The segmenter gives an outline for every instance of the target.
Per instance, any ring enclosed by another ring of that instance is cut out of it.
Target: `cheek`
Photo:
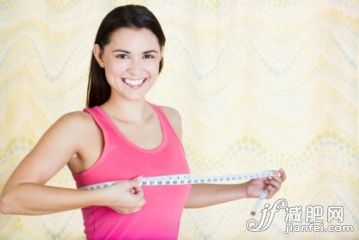
[[[108,67],[109,71],[116,72],[122,71],[128,68],[128,63],[125,61],[113,61],[109,62],[109,63],[107,67]]]
[[[105,68],[106,76],[115,76],[120,74],[126,70],[127,68],[127,67],[124,63],[118,62],[112,62],[108,64],[107,64]]]
[[[106,66],[105,71],[105,75],[108,83],[110,83],[110,85],[115,83],[119,77],[120,75],[121,77],[121,72],[119,68],[115,66]]]
[[[159,72],[159,65],[160,65],[158,61],[155,61],[151,62],[147,62],[144,64],[145,68],[153,74],[158,74]]]

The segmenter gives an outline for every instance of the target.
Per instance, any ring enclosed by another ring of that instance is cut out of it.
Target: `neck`
[[[137,100],[132,101],[124,98],[118,99],[120,98],[115,98],[111,96],[109,100],[104,103],[101,107],[113,118],[117,120],[128,122],[139,123],[143,123],[148,117],[152,112],[147,103],[145,99]]]

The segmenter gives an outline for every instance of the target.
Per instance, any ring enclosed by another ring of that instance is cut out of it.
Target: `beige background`
[[[293,233],[285,235],[284,213],[277,215],[269,229],[261,233],[248,232],[245,227],[254,199],[248,199],[203,209],[185,210],[180,231],[180,239],[356,239],[359,234],[359,209],[358,84],[359,72],[358,67],[359,3],[355,0],[288,1],[278,0],[253,1],[11,1],[1,0],[0,8],[0,189],[18,163],[33,146],[48,127],[62,115],[70,111],[81,110],[84,106],[91,49],[98,26],[106,13],[116,6],[130,2],[144,4],[155,13],[162,25],[167,38],[164,70],[148,99],[159,104],[175,107],[182,114],[184,133],[184,145],[193,175],[217,175],[258,171],[282,167],[286,169],[288,178],[280,193],[268,203],[272,204],[276,199],[285,198],[291,206],[323,205],[325,210],[328,205],[344,206],[344,224],[354,226],[355,233]],[[0,216],[0,239],[83,239],[81,214],[79,210],[44,216]],[[51,180],[52,185],[73,187],[74,183],[68,170],[64,169]],[[325,214],[321,219],[328,225]]]

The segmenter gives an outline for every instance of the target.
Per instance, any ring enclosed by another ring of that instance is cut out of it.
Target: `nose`
[[[139,74],[142,70],[142,65],[141,61],[136,59],[132,59],[130,62],[129,66],[128,67],[127,71],[134,75],[135,75]]]

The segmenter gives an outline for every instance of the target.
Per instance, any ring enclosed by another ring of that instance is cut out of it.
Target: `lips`
[[[147,78],[136,79],[132,79],[122,78],[121,80],[128,86],[132,88],[139,88],[146,82]]]

